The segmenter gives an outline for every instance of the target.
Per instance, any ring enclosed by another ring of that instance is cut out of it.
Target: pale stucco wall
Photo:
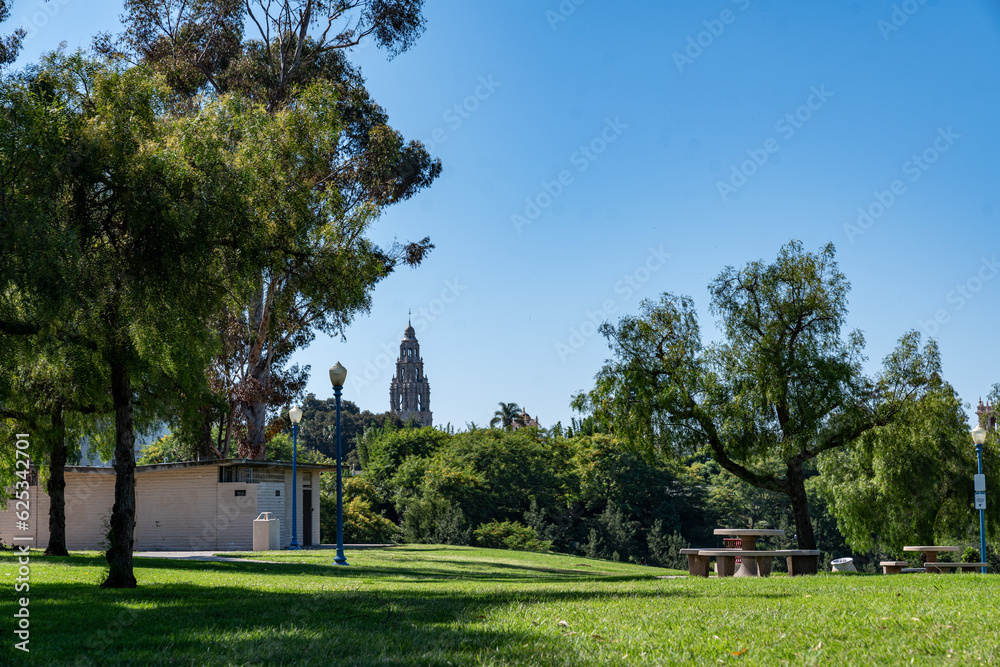
[[[9,490],[7,494],[7,511],[0,512],[0,540],[8,547],[17,544],[25,544],[32,548],[43,547],[47,545],[49,536],[48,525],[49,499],[42,487],[34,485],[28,487],[28,496],[22,500],[14,498],[14,489]],[[27,530],[22,530],[17,527],[18,521],[17,514],[27,511]],[[30,538],[15,541],[13,537]],[[23,491],[18,488],[17,493]]]
[[[291,534],[291,470],[283,471],[285,482],[243,483],[219,483],[217,466],[195,466],[186,468],[142,472],[136,475],[136,509],[135,550],[252,550],[253,520],[263,511],[274,512],[281,521],[282,548],[289,546]],[[66,517],[67,547],[71,550],[101,550],[105,548],[106,523],[113,507],[115,475],[90,472],[66,472]],[[31,532],[16,531],[15,505],[10,501],[7,511],[0,512],[0,540],[10,546],[15,535],[33,535],[33,547],[44,548],[48,542],[48,497],[42,487],[31,487]],[[319,544],[319,473],[299,471],[298,526],[299,544],[303,544],[301,487],[313,488],[312,544]],[[235,495],[242,490],[246,495]]]

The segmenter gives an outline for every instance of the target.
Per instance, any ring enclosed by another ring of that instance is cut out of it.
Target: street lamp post
[[[329,371],[330,377],[335,394],[336,402],[336,487],[337,499],[337,553],[334,563],[338,565],[348,566],[343,547],[343,518],[342,495],[342,463],[341,440],[341,393],[348,371],[338,362]]]
[[[980,561],[986,563],[985,524],[985,477],[983,473],[983,448],[987,433],[983,426],[978,426],[970,432],[976,447],[978,463],[978,473],[975,478],[974,487],[976,506],[979,510],[980,526]],[[982,565],[981,571],[984,575],[987,571],[987,568]]]
[[[293,451],[292,510],[291,539],[289,549],[294,550],[300,549],[297,539],[297,437],[298,425],[302,416],[302,411],[297,406],[293,406],[289,411],[289,417],[292,423],[293,437]]]

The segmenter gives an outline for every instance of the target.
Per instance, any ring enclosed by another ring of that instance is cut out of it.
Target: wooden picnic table
[[[752,529],[738,528],[732,529],[720,528],[713,531],[715,535],[738,537],[742,540],[742,551],[756,551],[756,538],[771,536],[783,536],[786,531],[779,529]],[[734,576],[759,576],[756,558],[742,559]]]

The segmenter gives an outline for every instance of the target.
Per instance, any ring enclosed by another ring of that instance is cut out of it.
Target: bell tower
[[[423,370],[423,364],[414,330],[409,321],[400,345],[399,356],[396,363],[396,371],[390,385],[390,410],[405,422],[412,420],[420,426],[432,426],[432,415],[429,404],[430,391],[428,379]]]

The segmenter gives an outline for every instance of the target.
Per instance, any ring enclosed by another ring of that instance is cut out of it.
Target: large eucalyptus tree
[[[198,113],[205,98],[226,95],[239,97],[274,114],[300,104],[306,91],[317,84],[332,87],[338,124],[327,129],[331,138],[320,161],[303,170],[291,153],[267,164],[284,178],[268,181],[253,202],[251,214],[278,227],[286,242],[263,259],[253,279],[232,283],[215,321],[222,347],[211,374],[213,398],[204,397],[181,427],[186,437],[201,440],[203,451],[225,458],[235,449],[243,457],[264,458],[267,436],[280,426],[278,411],[303,389],[307,369],[286,368],[289,357],[312,340],[318,331],[340,336],[355,315],[369,310],[374,286],[400,264],[417,265],[432,247],[428,239],[381,248],[366,236],[385,207],[410,197],[435,180],[442,169],[419,142],[407,142],[389,126],[387,114],[370,99],[358,70],[347,60],[350,49],[368,41],[394,56],[408,49],[423,30],[422,0],[279,1],[225,0],[130,0],[125,3],[125,32],[117,38],[103,37],[101,47],[162,72],[175,91],[190,100],[190,113]]]

